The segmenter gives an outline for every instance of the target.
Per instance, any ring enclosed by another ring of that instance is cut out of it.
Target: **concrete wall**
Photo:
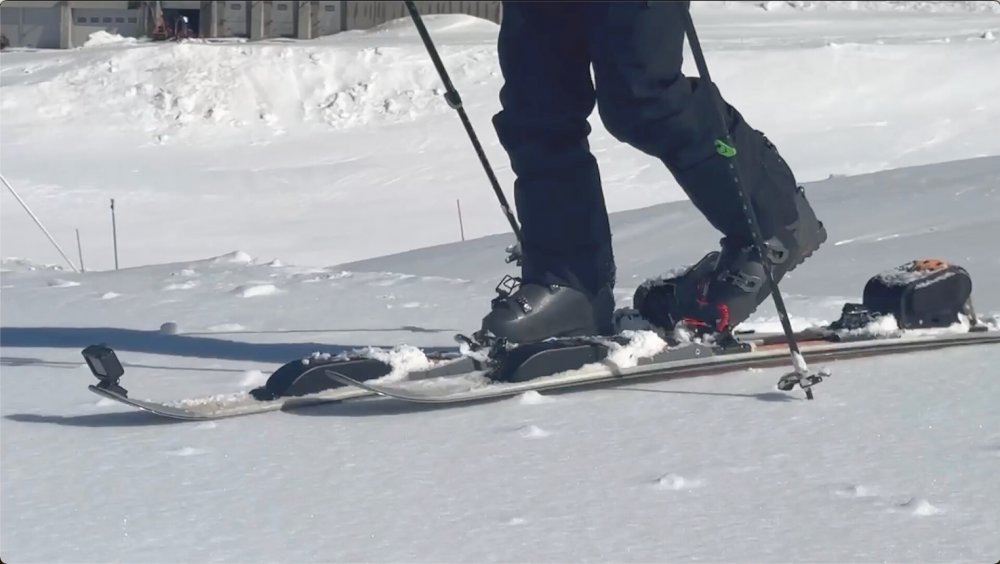
[[[265,19],[265,32],[268,37],[296,37],[296,26],[298,2],[293,0],[275,0],[263,4]]]
[[[228,0],[224,2],[219,2],[220,6],[215,7],[220,11],[218,36],[225,37],[248,37],[250,34],[250,13],[252,2],[245,0]]]

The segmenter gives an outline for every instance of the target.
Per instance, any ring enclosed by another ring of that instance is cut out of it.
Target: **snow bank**
[[[692,3],[693,10],[748,9],[770,11],[849,11],[872,12],[917,12],[942,13],[969,12],[973,13],[986,12],[1000,13],[1000,3],[989,1],[781,1],[774,0],[753,2],[739,1],[697,1]]]
[[[428,31],[434,38],[451,38],[457,36],[474,35],[485,36],[496,35],[499,31],[499,25],[491,21],[477,17],[459,14],[434,14],[421,16]],[[419,38],[419,34],[409,17],[395,19],[367,30],[363,30],[361,33],[372,36],[381,36]]]
[[[89,35],[88,39],[81,47],[91,47],[118,44],[126,44],[130,45],[138,42],[138,39],[133,37],[127,37],[117,34],[110,33],[104,30],[100,30]]]
[[[28,71],[4,83],[4,125],[59,122],[103,128],[147,131],[165,141],[181,130],[232,132],[255,126],[280,133],[289,127],[303,125],[339,129],[363,125],[408,122],[431,113],[449,111],[441,97],[440,81],[428,57],[416,53],[420,41],[415,35],[400,46],[398,40],[415,33],[399,22],[370,32],[345,34],[315,41],[242,43],[223,42],[143,43],[102,32],[95,33],[87,45],[129,44],[121,48],[87,49],[39,62],[30,61]],[[457,62],[446,45],[440,48],[456,81],[482,81],[497,73],[495,49],[487,46],[462,52]],[[495,24],[474,18],[446,18],[437,22],[444,36],[493,34],[495,44]]]

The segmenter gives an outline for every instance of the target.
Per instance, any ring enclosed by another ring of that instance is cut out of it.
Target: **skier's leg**
[[[502,109],[493,119],[501,143],[507,151],[516,177],[514,193],[517,212],[522,228],[522,286],[513,297],[495,301],[492,312],[484,319],[483,328],[492,334],[516,342],[534,341],[560,335],[609,333],[614,302],[611,291],[614,280],[614,266],[609,225],[597,165],[586,140],[591,130],[587,120],[594,108],[596,97],[592,81],[580,6],[569,3],[527,2],[505,2],[498,46],[500,65],[505,82],[500,94]]]
[[[600,113],[609,133],[645,152],[662,160],[699,210],[725,237],[723,251],[711,276],[727,278],[725,283],[689,285],[703,294],[689,297],[691,301],[709,301],[715,313],[705,314],[716,327],[735,325],[747,317],[768,294],[759,257],[752,257],[752,237],[730,173],[726,155],[720,154],[715,142],[724,135],[716,107],[721,97],[711,84],[682,75],[681,69],[686,2],[604,2],[590,4],[587,14],[587,32],[593,60]],[[776,280],[813,252],[825,238],[825,233],[795,182],[794,176],[773,145],[760,132],[752,129],[735,109],[725,103],[726,127],[736,146],[743,187],[752,201],[775,264],[774,273]]]
[[[508,153],[516,178],[514,187],[516,207],[522,230],[525,259],[523,277],[526,281],[581,286],[593,291],[614,277],[610,230],[596,160],[590,152],[587,137],[591,130],[587,119],[594,109],[595,96],[579,7],[569,3],[525,2],[505,2],[498,46],[500,66],[505,81],[500,94],[502,109],[493,119],[501,143]]]

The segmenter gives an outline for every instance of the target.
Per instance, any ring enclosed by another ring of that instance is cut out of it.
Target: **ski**
[[[338,371],[335,364],[323,369],[328,377],[342,384],[352,386],[386,397],[410,402],[448,404],[471,402],[507,397],[525,392],[587,387],[639,380],[660,381],[686,377],[713,375],[754,368],[771,368],[787,365],[787,352],[782,344],[761,344],[749,352],[719,352],[717,348],[694,344],[668,348],[651,357],[641,358],[636,366],[621,368],[606,359],[575,370],[514,382],[496,381],[479,372],[457,377],[385,383],[377,381],[358,381]],[[810,362],[826,362],[904,353],[928,351],[957,347],[1000,343],[1000,333],[978,331],[958,334],[951,332],[931,336],[923,332],[910,336],[844,341],[822,339],[804,340],[800,343],[803,356]]]
[[[784,365],[783,342],[779,335],[750,333],[723,344],[688,343],[667,348],[652,357],[639,358],[636,366],[621,369],[608,360],[609,341],[583,338],[549,342],[514,349],[504,362],[490,366],[478,359],[455,352],[429,356],[430,366],[388,379],[393,366],[376,358],[320,355],[288,362],[273,373],[265,386],[253,390],[168,401],[134,398],[119,383],[124,370],[116,367],[117,359],[109,347],[89,346],[84,355],[101,381],[87,389],[102,397],[165,418],[189,421],[221,419],[348,401],[376,395],[420,403],[457,403],[509,396],[527,391],[590,386],[626,380],[658,380],[724,373],[747,368],[764,368]],[[828,361],[974,345],[1000,343],[1000,331],[962,333],[918,331],[914,334],[891,337],[862,337],[858,332],[833,332],[809,330],[800,332],[804,356],[811,361]]]
[[[90,391],[104,398],[165,418],[188,421],[204,421],[295,409],[356,399],[373,395],[369,391],[356,387],[343,385],[330,380],[322,371],[326,366],[336,365],[340,371],[358,382],[383,377],[391,373],[391,365],[374,358],[359,356],[335,356],[318,354],[310,357],[289,362],[274,371],[264,386],[247,391],[168,401],[134,398],[120,383],[125,372],[114,351],[105,345],[93,345],[83,350],[83,355],[99,383],[87,387]],[[468,373],[482,368],[482,364],[473,357],[465,357],[456,352],[430,355],[428,368],[407,374],[409,379],[436,378]]]
[[[508,396],[531,390],[566,389],[642,379],[657,380],[724,373],[747,368],[767,368],[785,365],[785,351],[792,337],[802,348],[795,356],[796,370],[781,377],[776,388],[786,392],[800,387],[810,398],[812,387],[829,377],[829,373],[810,373],[798,368],[812,361],[832,361],[1000,342],[997,324],[980,322],[971,304],[971,279],[963,268],[935,260],[910,262],[871,278],[865,288],[863,303],[845,303],[840,318],[829,325],[792,333],[727,332],[694,336],[683,331],[665,335],[628,308],[615,312],[616,335],[607,337],[565,337],[514,346],[500,339],[457,337],[462,347],[429,353],[403,345],[390,350],[374,347],[337,355],[319,354],[289,362],[274,371],[263,386],[247,391],[167,402],[133,398],[120,383],[125,371],[112,348],[95,344],[81,351],[98,383],[88,388],[98,395],[162,417],[183,420],[219,419],[355,399],[375,395],[422,403],[458,403]]]
[[[286,397],[263,401],[254,398],[250,393],[242,392],[166,402],[131,398],[118,392],[93,385],[87,387],[94,393],[103,397],[157,416],[184,421],[205,421],[278,411],[288,411],[293,409],[343,401],[371,395],[371,392],[358,388],[335,388],[319,393],[295,397]]]

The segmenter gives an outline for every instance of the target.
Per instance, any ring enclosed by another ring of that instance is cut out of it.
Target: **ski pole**
[[[53,237],[30,208],[4,176],[0,173],[0,180],[8,189],[15,198],[45,235],[66,262],[75,273],[80,273],[77,268],[68,257]]]
[[[422,40],[445,87],[446,91],[444,97],[449,107],[456,110],[490,182],[494,192],[518,242],[521,243],[521,230],[488,160],[484,150],[463,107],[462,101],[449,76],[425,26],[417,8],[412,0],[406,0],[405,4]]]
[[[812,375],[802,355],[796,338],[791,326],[783,298],[773,275],[771,262],[756,214],[751,201],[743,188],[738,162],[735,156],[735,145],[729,133],[721,101],[717,99],[715,104],[722,127],[724,138],[716,141],[719,153],[725,157],[750,230],[754,245],[762,260],[767,281],[770,285],[772,297],[786,338],[794,369],[800,384],[804,377],[810,385],[804,386],[807,399],[813,400],[811,385],[820,381],[822,376]],[[713,86],[699,41],[696,34],[692,18],[689,10],[684,11],[686,31],[699,74],[702,80]]]

